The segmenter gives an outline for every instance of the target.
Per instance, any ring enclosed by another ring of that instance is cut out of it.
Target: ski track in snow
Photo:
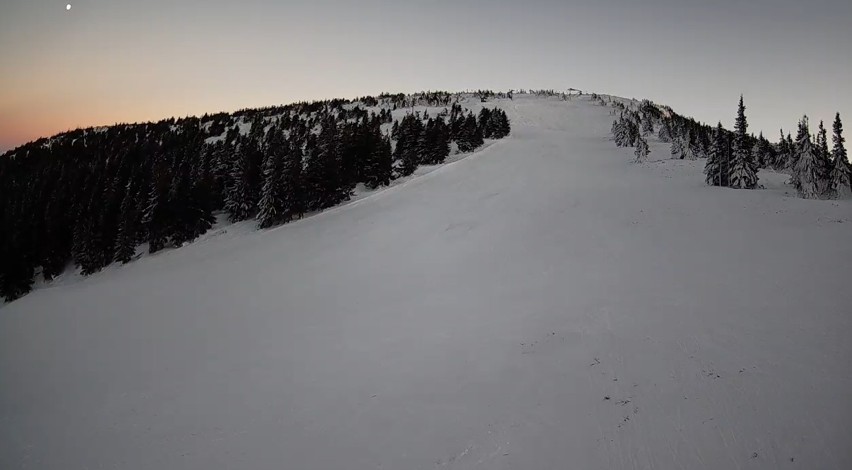
[[[632,164],[632,149],[618,149],[606,137],[613,118],[608,109],[578,97],[569,101],[518,96],[487,104],[504,107],[513,123],[513,135],[455,163],[419,170],[415,177],[337,208],[270,230],[252,232],[249,224],[225,227],[202,241],[81,280],[43,288],[0,309],[0,468],[503,469],[715,469],[852,468],[852,368],[849,268],[852,264],[852,201],[805,201],[793,197],[783,174],[762,171],[760,192],[705,187],[699,161],[668,161],[668,146],[652,140],[649,163]]]

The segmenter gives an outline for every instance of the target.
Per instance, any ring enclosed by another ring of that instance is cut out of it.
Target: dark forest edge
[[[476,115],[459,103],[461,98],[512,99],[512,92],[479,91],[467,94],[432,92],[310,102],[138,124],[122,124],[101,128],[80,129],[31,142],[0,156],[0,285],[0,294],[9,302],[29,292],[38,273],[48,281],[63,273],[71,262],[86,276],[114,262],[127,263],[134,259],[139,246],[147,243],[149,253],[191,242],[212,228],[216,213],[225,213],[232,222],[255,219],[261,228],[275,226],[348,201],[359,182],[371,190],[412,174],[419,165],[444,163],[454,144],[460,153],[471,152],[483,145],[485,139],[501,139],[512,131],[505,111],[485,107]],[[407,110],[402,118],[394,121],[392,111],[419,106],[442,108],[433,113]]]

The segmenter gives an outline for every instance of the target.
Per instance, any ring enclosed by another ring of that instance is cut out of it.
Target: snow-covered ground
[[[610,110],[580,98],[569,101],[520,96],[498,103],[512,118],[513,134],[476,153],[339,208],[268,231],[237,230],[238,236],[215,236],[77,281],[47,286],[0,308],[0,468],[243,469],[704,469],[852,469],[852,288],[852,201],[811,201],[786,195],[785,175],[761,173],[766,190],[750,191],[705,187],[699,162],[665,160],[633,165],[631,149],[618,149],[609,140]],[[652,159],[668,158],[668,147],[652,141]]]

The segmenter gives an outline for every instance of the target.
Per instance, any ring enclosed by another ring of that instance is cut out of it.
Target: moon
[[[70,11],[72,6],[70,5],[72,4],[67,4],[65,8],[66,8],[66,11]]]

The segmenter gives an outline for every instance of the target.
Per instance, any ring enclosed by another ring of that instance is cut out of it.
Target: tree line
[[[30,292],[37,272],[50,281],[73,263],[86,276],[114,262],[127,263],[135,258],[138,246],[147,243],[149,252],[184,245],[211,229],[217,213],[224,213],[233,222],[254,219],[264,229],[346,201],[358,183],[373,189],[412,174],[419,165],[443,163],[455,145],[460,153],[474,151],[487,139],[500,139],[511,132],[507,114],[498,108],[484,108],[476,115],[457,102],[458,96],[440,91],[410,95],[385,95],[348,100],[330,100],[146,123],[77,130],[29,143],[0,157],[0,282],[0,294],[9,301]],[[395,121],[391,110],[412,106],[445,107],[429,117],[428,112],[409,112]]]
[[[720,123],[712,127],[672,112],[670,108],[659,106],[645,99],[635,106],[593,95],[600,104],[612,106],[619,116],[613,123],[611,130],[614,142],[621,147],[633,147],[637,162],[645,160],[649,152],[647,137],[655,132],[660,141],[670,143],[671,158],[688,159],[706,158],[704,173],[706,183],[710,185],[749,189],[758,188],[758,170],[765,169],[789,172],[790,182],[800,197],[810,199],[840,199],[852,196],[852,170],[845,147],[840,113],[835,114],[832,131],[832,148],[829,149],[827,130],[821,120],[815,135],[811,134],[808,117],[804,116],[799,122],[796,139],[782,131],[778,143],[772,143],[760,133],[757,137],[747,132],[748,125],[742,95],[740,98],[733,132],[725,129]]]

